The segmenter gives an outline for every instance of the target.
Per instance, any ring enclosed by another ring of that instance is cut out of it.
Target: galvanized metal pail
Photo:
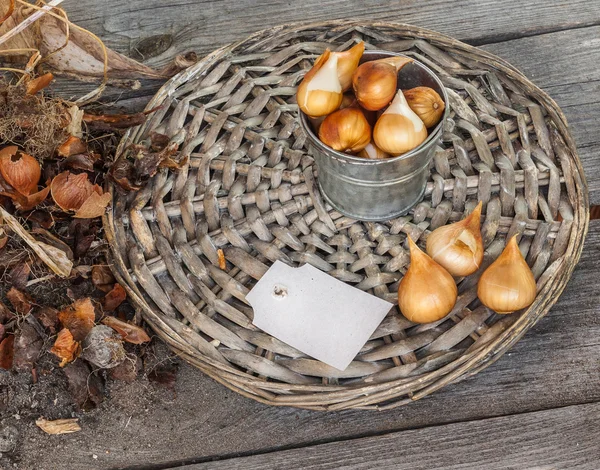
[[[435,128],[430,129],[427,140],[412,151],[396,157],[380,160],[371,160],[353,156],[333,150],[321,142],[314,132],[306,115],[299,111],[301,124],[308,137],[309,151],[314,158],[317,166],[319,186],[322,194],[329,204],[341,213],[354,219],[368,221],[388,220],[405,214],[422,199],[425,190],[429,172],[429,165],[441,136],[443,124],[449,113],[448,97],[444,87],[439,78],[428,68],[415,60],[402,68],[398,76],[398,89],[408,89],[423,85],[432,88],[443,98],[445,105],[445,111],[442,119]],[[402,55],[384,51],[365,51],[361,62]]]

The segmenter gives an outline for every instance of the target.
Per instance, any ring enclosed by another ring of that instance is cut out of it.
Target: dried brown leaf
[[[45,229],[50,229],[54,224],[55,220],[50,212],[42,209],[43,210],[36,210],[29,213],[27,217],[28,221],[33,223],[34,227],[38,226]]]
[[[26,94],[33,95],[37,93],[41,90],[45,88],[51,83],[55,76],[51,73],[47,73],[43,75],[27,82],[26,87]]]
[[[84,361],[80,360],[68,364],[62,369],[68,381],[68,389],[75,403],[79,409],[85,410],[89,410],[100,404],[104,398],[104,389],[102,381],[100,377],[92,372],[90,366]]]
[[[34,313],[35,316],[44,327],[52,334],[56,334],[57,328],[59,322],[58,315],[58,310],[48,306],[43,306]]]
[[[76,170],[93,171],[95,162],[100,158],[100,155],[96,153],[81,153],[69,156],[64,162],[64,167]]]
[[[128,354],[127,359],[117,366],[109,370],[109,375],[111,379],[115,380],[119,380],[130,383],[135,381],[137,377],[138,373],[141,368],[141,359],[137,356],[133,354]]]
[[[58,155],[64,157],[69,157],[77,154],[81,154],[87,152],[87,144],[83,140],[78,137],[70,135],[64,143],[59,146],[57,150]]]
[[[47,420],[43,418],[36,419],[36,425],[41,429],[48,434],[55,435],[77,432],[81,430],[81,428],[78,423],[78,418],[73,418],[53,420]]]
[[[102,323],[112,328],[120,334],[124,341],[134,344],[140,344],[151,341],[151,339],[147,334],[144,329],[138,326],[127,323],[114,317],[108,316],[103,318]]]
[[[9,335],[0,342],[0,368],[7,370],[9,370],[12,368],[14,353],[14,335]]]
[[[164,134],[153,131],[150,135],[150,147],[152,151],[158,152],[164,150],[168,145],[170,141],[170,137]]]
[[[95,287],[100,290],[104,292],[109,292],[113,286],[116,281],[109,267],[105,265],[97,265],[92,267],[92,282]]]
[[[142,184],[139,182],[134,182],[134,166],[132,162],[122,155],[117,158],[117,159],[112,166],[109,173],[113,180],[122,188],[127,191],[136,191],[142,188]]]
[[[14,313],[10,311],[6,305],[4,303],[0,302],[0,323],[4,324],[15,317]]]
[[[18,289],[24,290],[27,288],[27,284],[31,270],[29,263],[25,262],[25,263],[18,264],[11,270],[9,274],[10,282],[12,286]]]
[[[111,291],[106,294],[103,301],[103,306],[106,311],[113,311],[126,299],[127,295],[126,291],[120,284],[116,283]]]
[[[26,294],[16,288],[12,287],[6,294],[7,298],[17,313],[24,316],[28,314],[32,310],[33,306],[33,300]]]
[[[58,315],[58,317],[63,327],[68,329],[76,341],[82,341],[86,337],[93,327],[95,322],[95,310],[90,298],[76,300],[72,305],[61,311]]]
[[[163,385],[172,390],[175,388],[175,384],[177,376],[177,368],[175,365],[159,364],[152,371],[148,373],[148,380]]]
[[[60,367],[64,367],[68,363],[72,361],[78,357],[81,351],[81,348],[79,342],[75,341],[72,334],[67,328],[63,328],[58,334],[55,342],[50,352],[56,355],[61,361],[59,365]]]
[[[13,365],[16,369],[27,370],[31,370],[34,366],[39,356],[43,346],[43,341],[35,329],[31,324],[24,322],[22,325],[20,330],[16,337],[14,344],[14,356]]]

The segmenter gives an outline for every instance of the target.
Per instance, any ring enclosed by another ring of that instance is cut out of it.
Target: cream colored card
[[[391,303],[357,289],[334,278],[312,266],[307,264],[299,268],[293,268],[277,260],[254,287],[246,297],[254,309],[254,325],[267,333],[312,357],[340,370],[344,370],[348,366],[392,307]]]

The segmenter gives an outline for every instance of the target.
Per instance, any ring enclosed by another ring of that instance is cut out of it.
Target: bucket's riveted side
[[[442,133],[443,123],[448,113],[448,98],[441,81],[423,64],[413,62],[403,68],[399,76],[399,85],[403,90],[418,86],[429,86],[438,92],[446,104],[446,110],[442,120],[430,133],[426,141],[415,149],[401,156],[380,160],[369,160],[334,151],[319,140],[312,130],[308,119],[300,112],[300,121],[308,137],[309,151],[314,158],[317,166],[319,186],[324,197],[336,210],[355,219],[369,221],[386,220],[405,214],[422,199],[429,174],[429,165],[434,155]],[[401,55],[380,51],[367,51],[363,56],[363,61],[374,60],[384,57]]]

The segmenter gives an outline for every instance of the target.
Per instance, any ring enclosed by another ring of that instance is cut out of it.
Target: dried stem
[[[7,13],[0,19],[0,25],[10,17],[14,11],[15,5],[15,0],[10,0],[10,1]]]
[[[60,15],[45,9],[52,5],[56,5],[62,2],[64,0],[54,0],[47,5],[40,7],[36,5],[32,5],[23,0],[16,0],[21,4],[29,7],[38,10],[32,17],[37,14],[42,13],[42,9],[47,14],[57,19],[65,24],[67,29],[66,33],[67,37],[65,44],[50,54],[51,55],[57,52],[63,48],[68,44],[69,34],[69,28],[71,27],[79,31],[90,35],[100,46],[103,52],[103,81],[96,89],[84,96],[78,99],[75,103],[84,104],[98,97],[104,90],[108,81],[108,52],[106,47],[101,39],[93,33],[69,21],[66,13],[63,9],[57,8],[60,13]],[[2,42],[2,38],[0,38],[0,45]]]
[[[30,4],[21,0],[16,0],[20,3],[24,4],[29,7],[39,10],[14,28],[3,35],[0,39],[0,45],[18,34],[40,18],[45,14],[49,13],[55,7],[65,0],[53,0],[48,4],[42,7],[38,7]],[[14,3],[14,0],[10,1]],[[12,10],[10,13],[12,14]]]

